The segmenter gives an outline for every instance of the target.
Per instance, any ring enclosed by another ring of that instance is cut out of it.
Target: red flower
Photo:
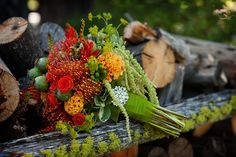
[[[53,107],[55,107],[57,104],[58,103],[56,98],[54,94],[52,93],[48,93],[47,96],[47,100],[48,104],[52,106]]]
[[[79,125],[79,126],[83,125],[85,121],[85,116],[83,115],[85,114],[80,113],[76,114],[75,116],[73,116],[72,120],[75,125]]]
[[[68,39],[73,38],[77,38],[78,37],[77,33],[73,27],[69,24],[67,23],[66,27],[67,27],[65,30],[66,34],[65,32],[65,37]]]
[[[62,93],[66,93],[73,89],[74,85],[73,80],[73,78],[69,75],[65,76],[62,76],[64,77],[60,78],[57,84],[58,90]]]
[[[46,80],[49,82],[53,81],[53,75],[52,74],[48,72],[46,75]]]
[[[57,83],[56,82],[52,82],[50,85],[49,89],[50,91],[54,91],[57,87]]]

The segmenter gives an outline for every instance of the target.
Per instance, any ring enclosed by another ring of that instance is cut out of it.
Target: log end
[[[0,69],[0,122],[2,122],[4,121],[11,116],[17,107],[19,102],[20,95],[19,94],[19,87],[17,82],[13,76],[7,72],[5,71],[1,71]]]
[[[24,19],[20,17],[12,17],[3,22],[0,26],[0,35],[1,33],[0,40],[0,44],[4,44],[9,43],[17,39],[26,31],[28,24],[28,22]]]
[[[173,50],[169,47],[167,43],[160,39],[161,40],[152,40],[146,43],[144,48],[142,54],[143,67],[145,72],[149,78],[155,85],[158,88],[162,88],[174,80],[176,72],[176,67],[175,58]]]

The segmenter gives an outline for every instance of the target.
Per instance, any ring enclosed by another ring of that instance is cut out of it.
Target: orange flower
[[[123,60],[122,57],[116,54],[111,52],[106,52],[108,53],[104,53],[98,57],[99,62],[100,62],[107,71],[108,72],[107,75],[106,79],[110,82],[113,80],[117,80],[123,73],[125,69],[125,65]]]

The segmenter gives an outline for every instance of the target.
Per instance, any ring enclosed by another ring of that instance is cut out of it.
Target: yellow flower
[[[82,95],[83,94],[75,94],[77,95],[73,95],[67,102],[65,102],[64,107],[65,111],[70,115],[73,116],[79,113],[83,110],[84,103],[84,99]]]
[[[88,15],[88,20],[91,21],[92,21],[93,17],[92,13],[90,12]]]
[[[116,54],[111,52],[106,52],[108,53],[104,53],[98,57],[99,62],[100,62],[107,71],[107,75],[106,80],[108,80],[110,82],[113,80],[117,80],[123,73],[125,69],[125,65],[123,60],[122,57]]]

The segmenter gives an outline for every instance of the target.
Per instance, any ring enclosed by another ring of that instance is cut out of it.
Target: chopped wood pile
[[[233,89],[236,85],[236,62],[234,59],[236,56],[236,47],[180,36],[172,35],[161,29],[153,29],[145,24],[136,21],[129,24],[125,29],[124,34],[124,38],[127,42],[127,47],[142,66],[145,72],[156,88],[158,92],[160,104],[171,110],[185,115],[190,118],[195,114],[200,113],[202,107],[207,106],[214,102],[214,107],[219,108],[224,107],[236,93]],[[38,157],[41,149],[54,149],[62,144],[69,145],[69,136],[62,135],[57,132],[28,136],[35,132],[33,128],[40,124],[40,120],[35,117],[35,112],[30,108],[20,103],[20,89],[26,88],[29,82],[26,76],[28,69],[32,68],[36,59],[48,53],[48,38],[51,36],[54,42],[63,40],[64,34],[64,30],[58,25],[54,23],[45,23],[40,26],[38,30],[34,31],[25,19],[13,17],[0,24],[0,129],[0,142],[6,142],[0,144],[0,156],[9,155],[16,156],[29,151]],[[108,126],[96,126],[92,131],[91,135],[94,141],[94,147],[96,148],[98,142],[105,141],[109,141],[108,133],[113,133],[117,134],[121,141],[119,149],[128,147],[138,143],[143,143],[167,136],[159,133],[154,129],[155,134],[150,134],[145,138],[147,131],[143,125],[133,121],[130,123],[131,130],[138,131],[141,136],[138,140],[132,143],[127,143],[127,135],[124,122],[121,121],[116,124],[112,123]],[[184,147],[186,151],[185,155],[192,156],[193,152],[192,147],[186,139],[181,138],[169,144],[168,153],[160,147],[151,150],[148,156],[155,156],[151,154],[159,154],[163,156],[168,156],[168,154],[179,154]],[[188,130],[196,128],[194,131],[194,136],[202,136],[213,126],[213,122],[229,117],[233,113],[233,108],[230,112],[226,112],[208,124],[207,119],[193,124]],[[89,135],[85,133],[81,133],[78,138],[81,142]],[[236,120],[235,116],[231,121],[235,134],[236,132]],[[130,156],[136,156],[138,148],[134,146]],[[129,155],[129,149],[127,149],[122,152]],[[112,156],[121,156],[118,152]],[[14,140],[10,142],[4,141]],[[107,152],[112,152],[112,149]],[[17,139],[21,137],[25,138]]]

